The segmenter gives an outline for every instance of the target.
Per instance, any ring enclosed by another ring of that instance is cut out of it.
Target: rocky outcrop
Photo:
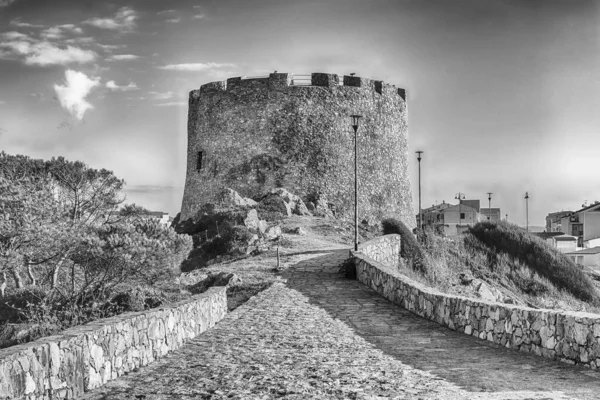
[[[218,204],[226,207],[229,206],[255,207],[258,203],[252,199],[243,197],[239,195],[239,193],[234,190],[229,188],[225,188],[220,194],[218,198]]]

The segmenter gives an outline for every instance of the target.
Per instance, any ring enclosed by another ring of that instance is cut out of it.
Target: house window
[[[465,213],[460,213],[460,219],[465,219]]]
[[[197,169],[198,171],[202,170],[203,166],[203,151],[199,151],[197,157]]]

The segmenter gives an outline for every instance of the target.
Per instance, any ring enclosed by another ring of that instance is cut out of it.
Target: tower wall
[[[257,197],[274,187],[281,186],[307,199],[322,198],[335,205],[337,215],[353,216],[354,192],[354,136],[349,115],[362,114],[358,134],[359,219],[378,220],[387,217],[399,218],[412,229],[416,224],[412,204],[412,194],[408,170],[408,143],[405,91],[383,82],[352,76],[339,77],[334,74],[315,73],[310,76],[296,76],[285,73],[275,73],[266,78],[231,78],[226,81],[208,83],[191,92],[189,97],[187,174],[181,213],[182,220],[193,217],[201,205],[215,201],[222,188],[229,187],[246,197]]]

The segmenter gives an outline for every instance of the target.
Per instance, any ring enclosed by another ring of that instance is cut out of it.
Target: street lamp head
[[[528,199],[529,198],[528,193],[529,192],[526,192],[525,197],[525,199]]]
[[[357,128],[358,130],[359,120],[361,118],[363,117],[360,115],[351,115],[352,121],[352,126],[356,132]]]
[[[421,155],[421,154],[425,152],[423,151],[416,151],[415,153],[419,154],[418,155],[417,160],[420,162],[422,158]]]

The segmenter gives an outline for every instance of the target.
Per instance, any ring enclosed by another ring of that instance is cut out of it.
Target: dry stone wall
[[[337,216],[353,215],[354,198],[354,133],[350,125],[350,114],[362,114],[358,134],[359,218],[373,221],[388,217],[400,218],[410,229],[416,225],[412,204],[412,195],[408,171],[408,146],[406,92],[384,82],[346,75],[342,81],[334,74],[313,73],[301,86],[297,77],[287,73],[274,73],[267,77],[250,79],[234,78],[206,84],[189,94],[187,174],[181,213],[181,220],[191,219],[203,204],[214,202],[224,187],[231,188],[244,197],[256,198],[277,187],[283,187],[307,200],[321,199],[334,205]]]
[[[359,248],[359,252],[350,252],[355,259],[357,279],[373,289],[389,300],[418,315],[460,332],[499,344],[503,346],[572,364],[580,364],[595,369],[600,368],[600,315],[585,313],[535,309],[477,300],[441,293],[401,275],[393,265],[376,261],[367,254],[374,254],[371,250]],[[370,241],[387,241],[384,237]],[[391,248],[381,244],[380,249]],[[372,242],[370,248],[376,247]],[[386,257],[378,255],[382,260]]]
[[[169,352],[182,346],[185,340],[193,338],[215,325],[227,313],[226,287],[213,287],[206,292],[167,307],[134,313],[129,313],[68,329],[59,335],[43,338],[33,342],[0,350],[0,399],[35,399],[78,398],[84,393],[137,368],[147,365]]]

